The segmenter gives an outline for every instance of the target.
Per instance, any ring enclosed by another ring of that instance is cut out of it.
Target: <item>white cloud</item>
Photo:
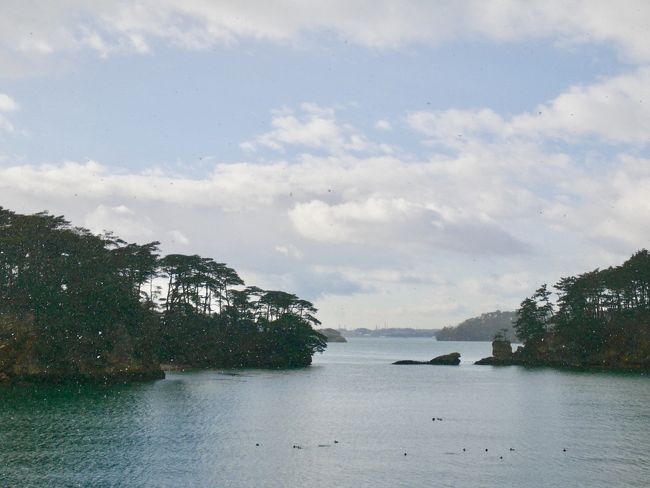
[[[429,142],[434,142],[451,146],[463,145],[473,137],[489,135],[503,135],[505,122],[499,115],[490,109],[466,110],[451,109],[442,111],[410,113],[407,117],[407,122],[414,129],[424,134],[429,138]]]
[[[11,97],[4,93],[0,93],[0,111],[5,112],[10,112],[18,110],[19,106]]]
[[[124,205],[120,205],[112,207],[101,204],[85,216],[84,226],[96,233],[101,233],[105,231],[113,232],[120,237],[128,240],[152,236],[154,231],[150,228],[152,224],[148,217],[139,217],[129,208]]]
[[[409,201],[402,198],[383,199],[371,196],[365,200],[330,205],[318,200],[296,205],[289,213],[290,218],[299,233],[306,238],[327,243],[351,243],[374,246],[380,243],[391,243],[395,253],[404,252],[419,252],[425,249],[443,249],[474,256],[488,254],[503,254],[510,255],[528,252],[527,245],[510,235],[493,222],[482,219],[480,215],[474,215],[469,219],[445,218],[434,209],[436,203],[427,204]],[[432,198],[433,196],[418,195],[419,198]]]
[[[452,150],[437,154],[435,147],[424,147],[431,155],[423,157],[401,153],[361,152],[348,148],[349,131],[332,109],[305,104],[298,116],[286,108],[273,117],[293,116],[301,125],[308,125],[311,118],[334,120],[340,137],[336,150],[322,151],[321,139],[276,137],[277,141],[310,141],[302,146],[309,152],[285,161],[228,164],[216,163],[209,173],[196,178],[170,174],[156,167],[140,172],[117,171],[93,161],[42,165],[8,164],[0,165],[0,191],[4,205],[22,212],[49,208],[97,231],[111,229],[126,239],[140,242],[161,239],[165,252],[195,252],[226,261],[247,275],[259,277],[262,286],[281,288],[315,297],[326,307],[324,317],[336,320],[335,306],[351,307],[350,302],[333,295],[354,294],[359,304],[376,307],[359,325],[369,325],[382,314],[389,320],[403,319],[402,325],[432,325],[424,312],[438,311],[436,326],[496,307],[512,308],[540,282],[551,281],[565,274],[617,262],[649,240],[650,159],[621,153],[599,163],[598,172],[591,169],[588,155],[579,149],[569,154],[549,150],[545,142],[563,122],[560,116],[549,116],[547,124],[523,129],[526,114],[505,117],[488,110],[410,114],[407,121],[437,144],[453,139]],[[595,85],[611,91],[625,83],[617,78],[579,89],[573,89],[544,105],[551,114],[561,112],[563,96],[599,93]],[[594,133],[582,128],[584,138]],[[462,133],[462,143],[452,138]]]
[[[389,131],[392,130],[392,126],[389,121],[382,119],[378,120],[375,124],[375,128],[381,130],[385,131]]]
[[[177,229],[173,229],[168,232],[173,242],[176,243],[183,245],[187,245],[191,244],[189,239],[184,233]]]
[[[276,114],[271,121],[272,130],[256,138],[255,142],[248,142],[248,147],[254,148],[256,145],[265,146],[275,149],[283,149],[285,145],[300,145],[313,148],[338,147],[344,143],[341,129],[336,122],[333,114],[320,114],[307,111],[307,116],[301,120],[291,112],[287,113]]]
[[[594,135],[610,142],[641,144],[648,144],[650,131],[650,68],[643,68],[638,71],[607,79],[589,86],[575,86],[548,103],[538,106],[533,113],[522,114],[513,118],[510,122],[507,131],[514,134],[530,134],[567,140]]]
[[[279,253],[291,257],[295,259],[302,259],[304,255],[297,247],[292,244],[287,245],[276,245],[275,250]]]
[[[0,93],[0,112],[11,112],[19,110],[19,106],[9,95],[2,93]],[[7,116],[0,113],[0,131],[4,131],[10,133],[17,132],[14,126]]]
[[[302,115],[296,115],[292,110],[285,108],[274,112],[271,122],[272,130],[240,145],[242,149],[250,151],[262,146],[278,150],[283,150],[289,146],[300,146],[311,149],[322,149],[330,152],[353,151],[361,152],[368,151],[390,152],[390,147],[386,145],[378,145],[369,141],[364,134],[348,124],[341,124],[337,121],[334,109],[307,103],[303,103],[301,107]]]
[[[4,131],[10,133],[11,133],[15,132],[15,128],[11,122],[5,117],[1,114],[0,115],[0,131]]]
[[[362,243],[381,238],[387,238],[390,234],[399,233],[399,226],[404,220],[417,219],[420,213],[426,209],[403,199],[384,199],[372,197],[364,201],[346,202],[334,205],[329,205],[323,201],[317,200],[297,204],[290,210],[289,215],[298,232],[307,237],[318,241],[335,243],[344,242]]]
[[[246,151],[299,149],[300,156],[260,163],[215,164],[210,173],[193,177],[171,174],[156,167],[141,172],[116,170],[93,161],[50,164],[11,164],[4,156],[0,170],[1,204],[22,212],[49,208],[97,231],[108,229],[129,240],[161,240],[165,251],[196,252],[227,261],[248,276],[259,276],[262,285],[318,296],[326,318],[335,320],[338,308],[347,307],[357,326],[390,321],[397,325],[436,325],[497,307],[512,307],[538,283],[600,265],[613,264],[650,240],[650,160],[637,154],[647,147],[650,130],[650,69],[642,66],[629,73],[573,87],[549,101],[520,114],[500,114],[489,108],[411,113],[406,121],[427,140],[421,156],[394,149],[380,140],[393,127],[388,120],[377,120],[372,141],[360,128],[344,122],[345,111],[311,104],[274,111],[268,131],[241,144]],[[559,49],[585,43],[614,47],[625,60],[644,65],[650,61],[647,27],[650,21],[650,3],[632,0],[622,5],[605,0],[404,2],[377,0],[317,2],[212,2],[204,0],[61,1],[7,0],[0,5],[0,68],[18,77],[46,60],[53,64],[86,49],[103,58],[118,53],[152,53],[163,43],[184,49],[201,50],[251,39],[298,45],[311,38],[321,42],[325,35],[376,49],[389,49],[415,43],[434,45],[459,39],[513,42],[532,39],[555,42]],[[16,132],[10,119],[19,106],[10,96],[0,93],[0,131]],[[580,144],[614,144],[611,158],[593,167]],[[566,154],[546,142],[565,141]]]
[[[286,0],[271,3],[257,2],[186,0],[126,0],[122,2],[69,0],[42,3],[31,0],[5,0],[0,7],[0,45],[5,57],[17,54],[41,57],[64,51],[93,50],[102,56],[118,51],[147,53],[160,41],[188,49],[206,49],[218,45],[229,45],[245,39],[257,39],[288,43],[297,42],[312,33],[332,33],[339,38],[372,48],[390,48],[412,43],[435,45],[451,40],[483,38],[500,42],[511,42],[532,39],[551,39],[560,46],[586,43],[615,45],[625,58],[638,62],[650,61],[650,45],[647,41],[647,27],[650,21],[650,4],[642,0],[628,0],[622,4],[604,0],[533,0],[526,2],[473,0],[442,2],[378,0],[334,0],[326,3],[314,1],[293,2]]]
[[[539,105],[532,111],[505,118],[490,109],[466,110],[453,109],[441,111],[410,113],[406,119],[410,126],[427,137],[427,142],[442,144],[452,147],[460,147],[478,139],[503,141],[515,138],[533,140],[551,139],[578,142],[595,137],[607,143],[647,145],[650,141],[650,68],[642,68],[633,72],[602,80],[591,85],[572,87],[549,102]]]
[[[548,210],[546,218],[560,227],[577,233],[605,246],[612,245],[615,250],[628,250],[647,246],[650,239],[650,159],[635,157],[623,154],[617,157],[615,161],[601,170],[598,176],[587,170],[577,173],[575,179],[571,181],[574,195],[579,197],[582,204],[578,205],[571,201],[557,200]]]

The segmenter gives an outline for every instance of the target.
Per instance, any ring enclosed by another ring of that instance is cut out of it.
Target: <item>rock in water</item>
[[[437,365],[460,365],[460,353],[456,352],[452,352],[452,353],[444,355],[439,356],[430,360],[428,364]]]
[[[513,353],[511,343],[509,340],[503,339],[501,340],[494,340],[492,343],[492,356],[499,360],[508,360],[512,359],[512,355]]]
[[[436,357],[428,361],[403,360],[397,361],[391,364],[398,365],[456,365],[460,364],[460,353],[454,352],[452,353]]]
[[[513,353],[510,341],[506,339],[497,339],[492,342],[492,356],[477,361],[473,364],[480,365],[493,365],[498,366],[520,364],[521,362]]]

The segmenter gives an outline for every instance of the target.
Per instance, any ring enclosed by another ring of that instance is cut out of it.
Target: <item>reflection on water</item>
[[[68,386],[0,389],[0,486],[203,486],[217,487],[446,486],[519,487],[614,486],[647,487],[650,474],[650,380],[647,376],[479,366],[470,363],[491,353],[489,343],[439,343],[426,339],[351,339],[348,343],[334,344],[307,369],[290,371],[257,371],[170,373],[165,381],[129,386]],[[454,351],[462,352],[461,366],[391,366],[396,359],[424,359]]]

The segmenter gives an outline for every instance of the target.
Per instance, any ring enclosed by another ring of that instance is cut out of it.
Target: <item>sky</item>
[[[86,0],[3,0],[0,4],[0,206],[25,214],[45,210],[97,232],[108,230],[131,242],[160,241],[163,253],[199,254],[233,266],[249,285],[292,292],[315,303],[324,327],[442,327],[485,312],[514,309],[542,283],[555,284],[561,277],[619,264],[650,241],[650,4],[645,1],[442,1],[334,0],[330,1]]]

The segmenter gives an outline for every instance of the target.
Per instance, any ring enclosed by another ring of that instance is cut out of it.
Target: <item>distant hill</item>
[[[342,336],[340,332],[334,329],[330,328],[316,330],[326,337],[327,342],[347,342],[347,340]]]
[[[497,333],[502,332],[506,329],[506,336],[513,341],[518,341],[512,326],[517,316],[516,312],[505,312],[497,310],[497,311],[483,314],[478,317],[468,319],[455,326],[451,326],[445,327],[436,334],[437,341],[491,341]]]

